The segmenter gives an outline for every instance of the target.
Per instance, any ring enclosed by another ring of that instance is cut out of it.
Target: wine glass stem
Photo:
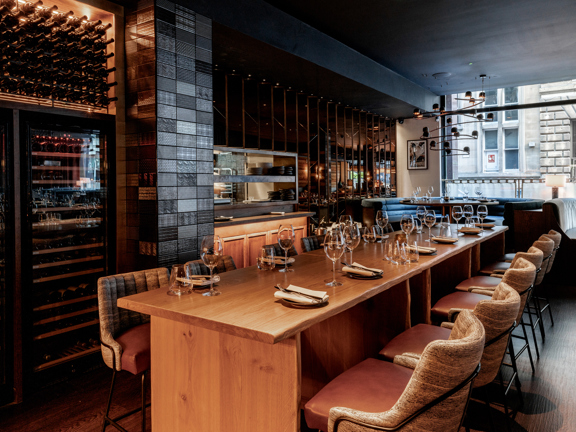
[[[336,279],[335,274],[336,274],[335,265],[335,260],[333,260],[333,279],[332,283],[334,284],[336,283]]]
[[[352,264],[354,262],[353,259],[353,251],[354,250],[350,249],[350,263]]]
[[[431,241],[431,228],[429,225],[429,241]]]
[[[285,249],[285,272],[287,272],[287,265],[288,255],[288,251],[289,250]]]
[[[211,267],[209,268],[210,272],[210,293],[213,293],[213,277],[212,279],[213,268]]]

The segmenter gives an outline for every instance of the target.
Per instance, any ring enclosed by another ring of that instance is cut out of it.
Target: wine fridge
[[[10,176],[12,156],[10,150],[11,134],[11,112],[0,111],[0,406],[13,400],[14,355],[13,332],[13,292],[11,288],[13,284],[13,262],[14,254],[9,252],[14,249],[14,241],[12,190]]]
[[[100,351],[97,298],[97,278],[108,273],[108,237],[109,187],[107,175],[107,155],[110,133],[98,122],[81,121],[68,118],[38,121],[32,116],[23,115],[21,133],[26,139],[26,163],[27,197],[25,201],[27,220],[23,225],[25,232],[22,238],[28,240],[24,249],[23,268],[23,290],[30,316],[26,330],[29,339],[27,363],[34,372],[53,371],[65,366],[74,370],[81,359]]]

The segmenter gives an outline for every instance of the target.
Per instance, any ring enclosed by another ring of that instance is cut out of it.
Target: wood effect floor
[[[539,337],[540,359],[536,361],[536,372],[533,376],[526,354],[519,360],[520,374],[525,404],[518,409],[518,395],[512,390],[508,400],[518,410],[511,424],[513,432],[572,432],[576,430],[576,286],[558,286],[549,288],[555,323],[554,327],[550,326],[549,318],[545,316],[546,340],[543,344]],[[41,389],[29,395],[25,403],[0,408],[0,432],[93,432],[101,430],[101,419],[105,408],[112,371],[104,367],[50,387]],[[119,374],[111,414],[116,415],[138,406],[140,398],[140,380],[128,373]],[[473,400],[469,408],[467,423],[472,431],[490,431],[486,405]],[[498,431],[507,431],[506,420],[501,403],[490,409]],[[140,415],[136,414],[119,422],[130,431],[140,431]],[[499,400],[499,388],[493,385],[490,390],[492,399]],[[309,432],[303,419],[302,432]],[[147,410],[148,426],[150,431],[150,410]],[[108,431],[116,430],[109,426]]]

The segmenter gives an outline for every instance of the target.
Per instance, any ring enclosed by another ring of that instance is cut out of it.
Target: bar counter
[[[382,260],[382,245],[361,243],[354,253],[354,260],[366,266],[384,268],[383,278],[375,280],[350,279],[342,274],[337,277],[345,284],[339,287],[325,287],[324,280],[331,277],[332,265],[322,249],[297,256],[291,273],[258,271],[254,266],[222,274],[218,289],[223,293],[216,297],[205,297],[195,293],[179,297],[168,295],[164,288],[118,299],[118,306],[151,315],[152,387],[152,423],[154,431],[299,431],[299,407],[334,377],[368,357],[375,356],[384,344],[402,331],[419,322],[430,322],[430,305],[438,298],[452,291],[455,284],[473,275],[488,257],[503,254],[505,227],[497,227],[481,236],[462,236],[456,245],[433,245],[439,250],[435,256],[421,255],[419,264],[396,266]],[[312,309],[299,309],[285,306],[274,298],[276,283],[284,285],[291,284],[328,292],[330,297],[328,306]]]

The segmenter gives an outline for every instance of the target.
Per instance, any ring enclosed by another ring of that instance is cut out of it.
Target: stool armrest
[[[458,314],[464,310],[463,308],[451,308],[448,312],[448,321],[453,323],[456,321]]]
[[[500,274],[494,273],[490,275],[492,277],[503,278],[503,274]]]
[[[421,357],[421,354],[411,353],[403,353],[403,354],[395,356],[393,362],[395,364],[406,367],[410,369],[415,369]]]
[[[471,293],[484,295],[488,296],[492,296],[494,294],[494,290],[486,289],[475,289],[471,291]]]
[[[454,326],[454,323],[452,322],[442,322],[441,325],[442,328],[444,328],[452,330]]]
[[[109,335],[101,335],[100,340],[101,344],[101,348],[103,359],[106,365],[112,369],[118,371],[122,370],[121,360],[122,352],[122,346],[117,342]]]

